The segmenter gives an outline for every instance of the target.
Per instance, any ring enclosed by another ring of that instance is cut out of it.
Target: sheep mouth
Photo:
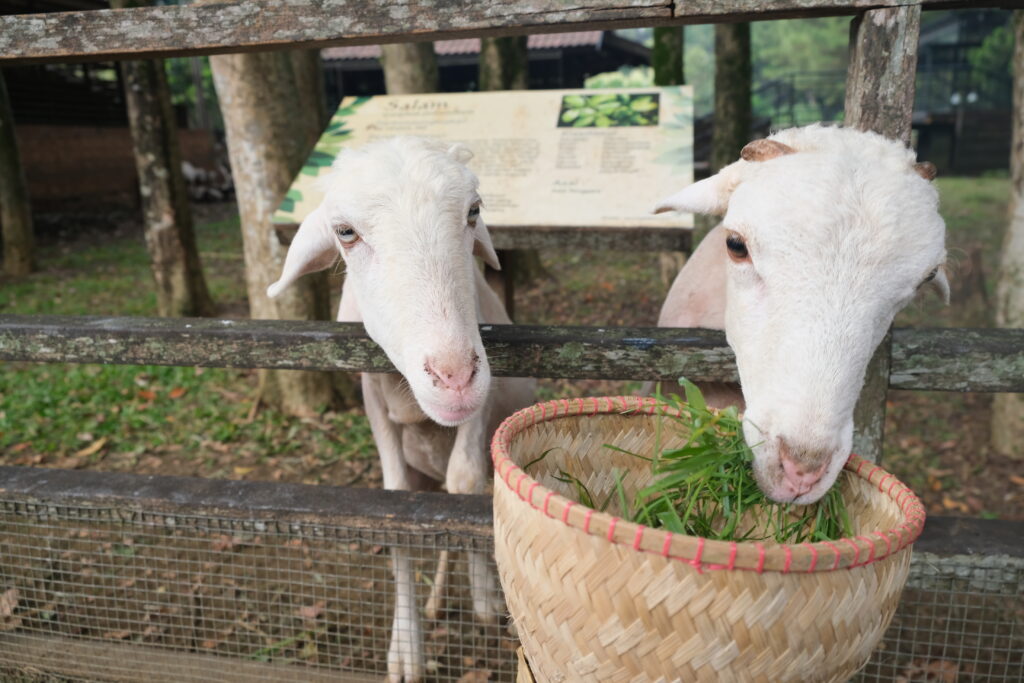
[[[477,405],[468,405],[466,406],[423,406],[424,411],[432,419],[443,426],[456,426],[465,422],[470,419],[479,412],[481,406]]]

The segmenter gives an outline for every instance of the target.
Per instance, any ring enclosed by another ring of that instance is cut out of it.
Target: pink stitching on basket
[[[862,535],[855,537],[859,540],[864,542],[868,546],[869,550],[869,554],[868,559],[864,562],[865,565],[869,564],[873,562],[875,558],[875,546],[874,542],[870,539]]]
[[[515,493],[519,496],[521,500],[526,500],[520,490],[520,486],[523,479],[527,476],[525,471],[521,471],[519,477],[515,486]]]
[[[886,473],[879,481],[878,485],[878,489],[881,493],[883,491],[883,487],[886,480],[892,477],[892,475],[888,473]]]
[[[670,549],[672,537],[672,532],[668,531],[666,534],[664,543],[661,551],[662,556],[668,558],[670,553]]]
[[[812,552],[812,557],[810,565],[807,571],[808,573],[813,572],[816,566],[818,559],[818,552],[816,548],[811,543],[807,543],[802,544],[807,547]]]
[[[882,538],[886,543],[886,551],[885,556],[891,555],[892,549],[892,545],[891,540],[887,532],[875,531],[874,534]]]
[[[608,529],[607,536],[607,540],[614,542],[614,532],[615,528],[618,518],[616,517],[612,517]]]
[[[900,484],[899,480],[894,478],[892,483],[890,485],[886,492],[886,493],[891,499],[892,495],[892,490],[895,485]]]
[[[562,515],[561,520],[564,524],[568,525],[568,519],[569,511],[572,506],[576,504],[574,501],[569,500],[565,506]]]
[[[506,471],[504,479],[507,486],[511,489],[511,485],[509,479],[512,472],[519,468],[513,463]]]
[[[549,513],[548,506],[550,499],[554,493],[554,491],[549,491],[545,496],[543,504],[543,512],[547,517],[551,517],[551,514]]]
[[[868,473],[867,478],[869,482],[870,482],[874,475],[877,471],[881,470],[880,466],[876,466]]]
[[[792,559],[792,551],[789,545],[784,545],[782,546],[785,556],[784,566],[782,572],[787,574],[790,570]]]
[[[636,551],[640,550],[644,528],[646,528],[641,524],[637,529],[633,543],[633,550]]]
[[[830,542],[824,541],[823,543],[829,547],[834,552],[835,556],[835,560],[833,565],[831,569],[833,570],[837,569],[840,563],[841,553],[837,547]]]
[[[732,571],[735,567],[735,561],[738,549],[737,543],[733,540],[730,545],[730,553],[727,568]]]
[[[858,566],[859,557],[860,551],[860,547],[852,540],[845,537],[840,540],[845,542],[853,548],[855,552],[853,563],[848,566],[852,567],[850,568]]]
[[[765,550],[763,545],[759,542],[755,544],[757,548],[758,552],[758,563],[755,571],[759,574],[763,572],[765,561]]]
[[[535,480],[528,489],[526,496],[527,501],[533,509],[537,509],[532,500],[533,494],[534,489],[540,484]]]
[[[861,470],[862,468],[868,461],[861,459],[857,466],[857,467],[856,471],[855,471],[858,476],[860,476]]]
[[[585,533],[590,533],[590,524],[591,518],[595,510],[588,508],[585,516],[583,529]]]
[[[702,556],[705,543],[705,539],[702,537],[698,538],[697,550],[694,558],[692,562],[699,569],[701,568],[702,560]]]

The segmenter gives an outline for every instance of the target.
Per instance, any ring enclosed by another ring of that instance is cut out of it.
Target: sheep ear
[[[950,287],[945,270],[945,266],[939,266],[936,271],[934,277],[927,283],[936,294],[942,299],[944,303],[948,305],[950,301]]]
[[[339,250],[331,238],[329,228],[322,207],[318,207],[307,216],[300,226],[288,250],[281,278],[267,288],[267,293],[270,298],[274,298],[303,275],[329,268],[336,262],[339,256]]]
[[[937,168],[932,162],[919,162],[914,164],[914,171],[923,178],[929,181],[934,180],[937,175]]]
[[[465,145],[461,143],[456,143],[448,147],[447,154],[457,161],[464,164],[468,163],[474,156],[472,151]]]
[[[473,255],[480,258],[489,266],[495,270],[500,270],[501,267],[487,228],[481,216],[477,221],[476,225],[473,229],[474,240],[473,247]]]
[[[753,162],[764,162],[782,156],[795,153],[797,150],[785,144],[775,140],[767,139],[759,139],[751,142],[744,146],[740,154],[742,160]]]
[[[688,186],[679,192],[662,200],[655,205],[653,213],[661,213],[673,210],[679,212],[721,215],[725,213],[732,193],[739,182],[741,161],[728,165],[717,174]]]

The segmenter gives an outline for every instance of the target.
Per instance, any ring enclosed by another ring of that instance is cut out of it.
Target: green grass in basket
[[[637,492],[630,503],[622,483],[625,473],[614,471],[615,488],[604,501],[597,501],[584,484],[569,472],[561,469],[555,478],[574,488],[579,503],[603,512],[616,498],[623,517],[633,522],[682,534],[729,541],[772,541],[780,543],[796,543],[833,540],[852,534],[849,516],[837,484],[817,503],[803,506],[776,503],[765,496],[755,481],[752,468],[753,455],[742,434],[741,420],[735,407],[714,411],[708,408],[702,395],[695,385],[683,378],[686,400],[673,396],[657,396],[666,413],[658,422],[655,446],[651,456],[632,453],[611,445],[605,447],[649,461],[654,482]],[[680,448],[661,449],[666,430],[672,430],[687,439]],[[546,453],[526,467],[547,457]]]

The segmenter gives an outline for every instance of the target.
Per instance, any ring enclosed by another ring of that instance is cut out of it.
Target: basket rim
[[[552,400],[523,408],[505,419],[495,433],[491,445],[496,497],[503,486],[537,511],[578,531],[639,552],[651,553],[689,564],[698,570],[747,570],[759,572],[798,573],[833,571],[864,566],[901,552],[915,541],[922,531],[926,516],[924,508],[917,496],[893,475],[877,465],[852,453],[845,466],[846,470],[878,487],[879,491],[898,505],[904,521],[895,528],[838,540],[796,544],[724,541],[684,535],[633,523],[575,502],[541,485],[511,460],[509,450],[513,437],[529,427],[542,422],[574,417],[608,414],[669,414],[673,412],[653,397],[618,396]]]

